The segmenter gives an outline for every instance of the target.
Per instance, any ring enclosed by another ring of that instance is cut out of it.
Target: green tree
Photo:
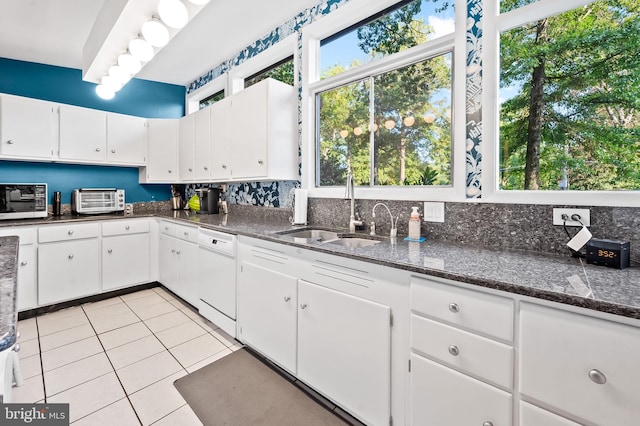
[[[639,2],[635,0],[599,0],[588,5],[505,32],[501,37],[501,87],[521,87],[516,96],[503,103],[501,111],[501,184],[504,189],[554,189],[568,178],[570,188],[583,190],[640,189],[639,123],[640,91],[640,34]],[[502,0],[503,7],[510,10],[530,1],[518,0]]]

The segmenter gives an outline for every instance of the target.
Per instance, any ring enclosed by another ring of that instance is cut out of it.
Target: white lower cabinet
[[[62,301],[69,300],[98,293],[100,289],[100,255],[99,242],[97,238],[43,244],[39,245],[38,266],[38,301],[40,305],[46,305]]]
[[[274,270],[243,261],[238,282],[238,299],[242,302],[239,304],[238,317],[240,321],[240,334],[242,341],[253,347],[293,374],[296,374],[296,343],[297,331],[296,327],[297,305],[297,279],[293,277]]]
[[[410,402],[410,424],[414,425],[435,426],[465,426],[469,425],[488,426],[511,426],[513,417],[512,412],[512,395],[485,383],[420,356],[412,353],[411,357]]]
[[[162,221],[160,225],[159,258],[159,278],[161,283],[182,298],[194,306],[199,305],[198,266],[198,229],[166,221]]]
[[[390,415],[391,365],[391,311],[389,307],[315,284],[300,280],[298,284],[298,377],[367,423],[377,425],[389,424]]]
[[[640,420],[640,366],[640,328],[607,320],[529,303],[522,303],[520,314],[520,391],[522,397],[559,412],[580,422],[597,425],[636,426]]]
[[[148,282],[150,278],[150,255],[149,222],[145,220],[119,220],[102,223],[102,291],[109,290]]]

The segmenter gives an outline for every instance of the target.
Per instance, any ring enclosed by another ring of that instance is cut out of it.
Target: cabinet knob
[[[126,227],[125,225],[125,230],[130,230],[130,226],[128,224]]]
[[[308,305],[306,304],[300,304],[300,308],[304,310],[305,309],[306,309]]]
[[[22,266],[26,266],[28,262],[27,261],[23,261],[19,264]]]
[[[459,307],[456,303],[453,303],[449,304],[449,310],[453,313],[458,313],[459,311]]]
[[[263,160],[259,159],[258,162],[259,165],[262,165],[263,164]]]
[[[285,302],[289,302],[291,298],[290,296],[285,296],[284,299]]]
[[[172,253],[176,253],[176,250],[174,249],[171,250]]]
[[[207,169],[209,168],[205,166],[203,167],[205,171],[209,170]]]
[[[111,153],[116,153],[116,151],[117,150],[113,149],[112,148]]]
[[[108,249],[108,253],[111,254],[112,253],[112,249]]]
[[[74,257],[73,253],[72,255],[71,253],[69,256],[68,254],[68,259],[72,260]]]
[[[7,144],[14,144],[14,141],[13,140],[9,140],[8,139]]]
[[[605,375],[600,371],[596,369],[593,369],[589,371],[588,375],[591,380],[592,381],[597,384],[601,384],[599,385],[605,384],[607,380]]]
[[[222,167],[224,169],[228,168],[227,167],[227,165],[223,164]]]
[[[187,237],[189,234],[189,232],[184,232],[184,236]]]
[[[95,149],[96,152],[100,152],[100,148],[99,147]]]
[[[453,356],[458,356],[460,351],[459,352],[459,348],[455,345],[450,345],[448,348],[449,353]]]
[[[493,426],[493,422],[489,421],[484,421],[486,422],[483,422],[482,426]]]
[[[192,168],[188,168],[188,171],[191,172],[194,170]]]
[[[180,255],[182,253],[180,251],[176,251],[176,255]]]
[[[16,343],[13,348],[13,351],[17,353],[18,352],[21,350],[21,347],[19,343]]]
[[[169,168],[168,173],[171,174],[172,172],[171,168],[170,170]]]
[[[68,235],[72,235],[73,234],[73,230],[69,230],[68,233]]]

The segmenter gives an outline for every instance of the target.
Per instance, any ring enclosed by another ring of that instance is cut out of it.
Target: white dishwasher
[[[198,308],[201,315],[208,319],[234,338],[236,337],[236,245],[237,239],[235,235],[228,234],[207,229],[199,228],[199,247],[198,252],[199,274],[198,278],[199,296],[199,304]]]

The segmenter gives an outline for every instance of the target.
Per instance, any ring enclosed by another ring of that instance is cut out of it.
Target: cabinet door
[[[103,162],[106,157],[106,113],[102,111],[76,107],[65,105],[61,105],[59,111],[59,130],[60,134],[59,149],[59,158],[64,159],[94,162]]]
[[[233,95],[229,123],[230,133],[230,156],[234,179],[241,178],[262,177],[267,175],[267,160],[268,116],[267,103],[268,85],[260,83]]]
[[[195,179],[194,151],[195,147],[195,122],[194,115],[192,114],[181,118],[179,121],[179,171],[180,181],[194,181]]]
[[[232,319],[236,319],[236,260],[232,257],[200,247],[198,250],[198,258],[199,262],[198,269],[198,282],[199,298],[210,305],[214,307]]]
[[[296,286],[297,282],[296,278],[243,261],[238,279],[238,318],[240,334],[240,338],[243,342],[256,349],[294,375],[296,371],[296,308],[297,295]]]
[[[184,241],[180,241],[179,248],[177,252],[179,273],[179,282],[175,291],[178,295],[194,306],[197,306],[199,299],[198,288],[198,245]]]
[[[38,297],[40,306],[98,293],[100,281],[100,253],[98,239],[88,239],[57,243],[40,244],[38,250]]]
[[[230,147],[229,134],[230,130],[229,125],[231,98],[226,98],[215,103],[210,107],[211,117],[211,178],[213,180],[222,180],[229,179],[232,175],[232,168],[230,162],[229,145]]]
[[[56,117],[53,104],[46,102],[25,98],[10,96],[1,96],[0,101],[0,155],[21,158],[44,158],[49,159],[53,157],[53,151],[57,141],[55,121]]]
[[[161,234],[159,238],[159,282],[177,294],[177,290],[179,279],[179,265],[177,253],[179,249],[179,240],[164,234]]]
[[[149,281],[149,252],[150,248],[149,241],[149,234],[136,234],[128,235],[107,237],[103,238],[102,245],[102,290],[109,290],[141,283],[145,283]]]
[[[114,163],[121,164],[144,165],[145,159],[145,147],[147,135],[146,119],[138,117],[118,114],[107,114],[107,161]]]
[[[416,355],[412,353],[411,358],[410,387],[410,424],[415,426],[428,425],[478,425],[509,426],[513,424],[512,413],[512,395],[451,369]]]
[[[37,306],[37,282],[36,245],[23,245],[19,247],[19,255],[18,260],[19,264],[17,282],[17,305],[18,311],[21,311],[33,308]]]
[[[580,426],[580,424],[554,414],[533,405],[520,401],[520,426]]]
[[[177,182],[179,177],[178,170],[178,120],[172,119],[153,119],[147,121],[148,129],[148,133],[147,152],[146,182],[161,182],[170,183]]]
[[[300,280],[298,287],[298,377],[308,384],[333,400],[367,424],[383,425],[389,423],[390,416],[391,338],[391,309],[386,306]]]
[[[206,108],[194,113],[194,153],[195,179],[199,181],[208,181],[210,178],[210,147],[211,143],[210,124],[210,108]]]

